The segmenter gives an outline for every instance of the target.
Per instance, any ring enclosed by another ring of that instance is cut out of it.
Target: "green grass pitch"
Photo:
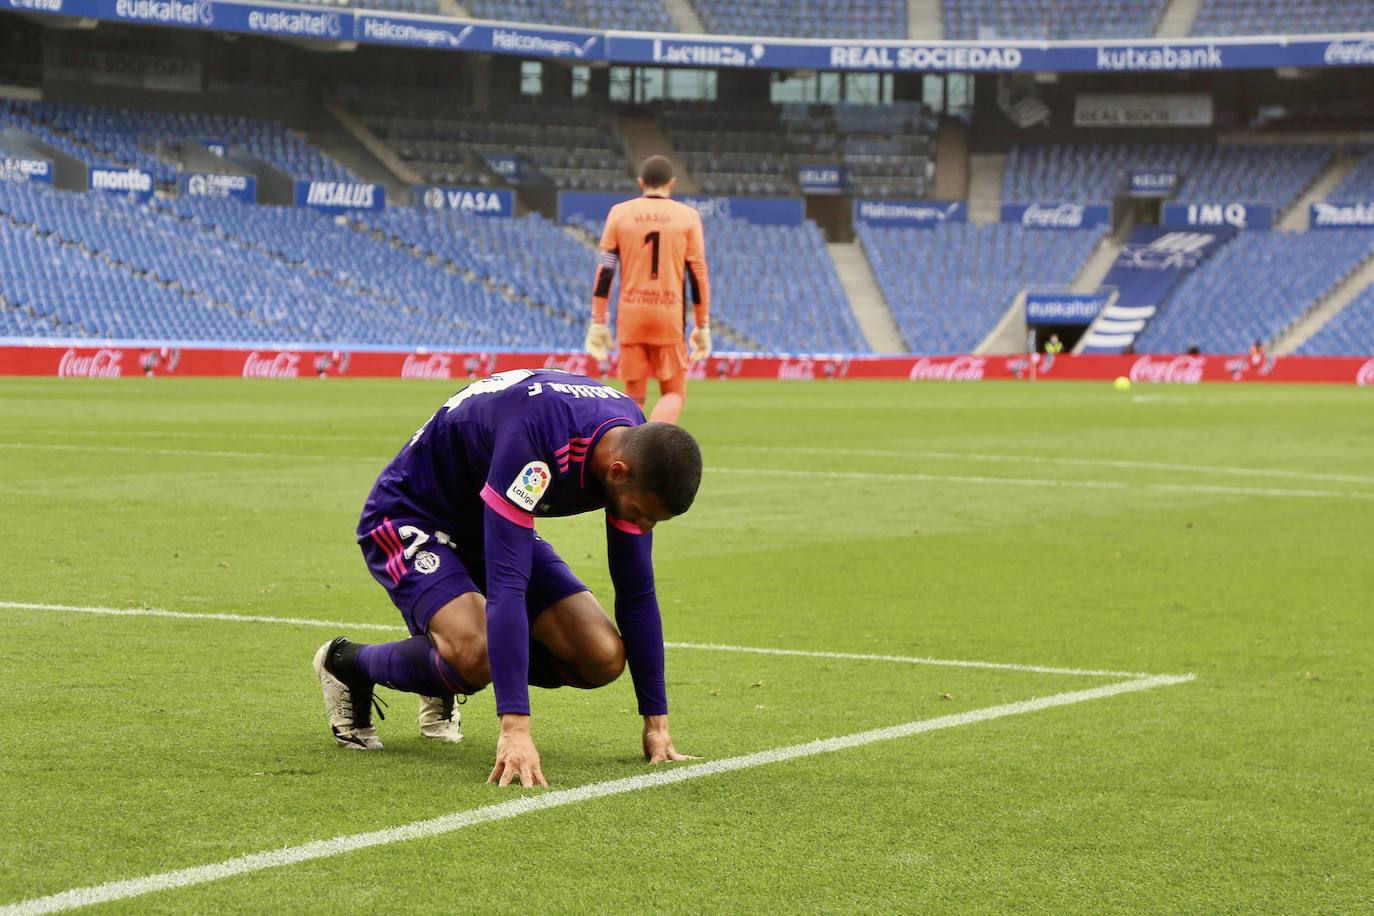
[[[695,508],[656,532],[657,574],[669,641],[1197,676],[1194,681],[1010,716],[563,805],[456,830],[105,903],[104,910],[148,912],[1357,912],[1374,900],[1374,400],[1368,390],[1320,387],[1139,386],[1125,395],[1105,384],[694,383],[683,421],[701,438],[708,470]],[[0,379],[0,607],[5,695],[0,705],[0,913],[7,904],[480,809],[534,793],[486,787],[496,731],[489,690],[464,706],[464,744],[438,747],[417,737],[413,698],[388,691],[383,753],[344,752],[329,740],[310,657],[335,629],[270,622],[97,614],[19,606],[33,604],[321,619],[362,641],[391,637],[347,624],[400,624],[352,543],[359,507],[378,470],[457,385],[419,382],[142,380],[104,382]],[[670,647],[669,692],[677,747],[714,761],[1116,683],[1124,678]],[[535,691],[535,733],[554,792],[644,774],[629,677],[601,691]],[[599,517],[541,524],[541,531],[600,595],[609,591]]]

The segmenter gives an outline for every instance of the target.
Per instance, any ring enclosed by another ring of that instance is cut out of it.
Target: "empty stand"
[[[946,38],[965,39],[1026,38],[1043,39],[1114,38],[1144,38],[1154,36],[1167,0],[1115,0],[1109,3],[1098,0],[944,0],[943,11]]]
[[[429,183],[498,185],[504,181],[485,163],[485,156],[516,156],[521,160],[520,172],[508,176],[513,183],[549,183],[566,190],[632,189],[634,172],[616,134],[614,117],[609,109],[595,104],[558,106],[502,103],[498,120],[490,112],[476,111],[441,97],[428,98],[416,92],[405,105],[360,94],[344,102],[351,113]]]
[[[1315,145],[1269,145],[1265,146],[1136,144],[1085,145],[1018,145],[1011,150],[1003,180],[1003,199],[1016,202],[1106,202],[1118,194],[1126,173],[1133,169],[1162,168],[1177,170],[1183,177],[1173,199],[1182,202],[1238,202],[1270,204],[1280,210],[1289,205],[1319,174],[1335,154],[1331,147]]]
[[[1270,342],[1374,253],[1374,233],[1362,230],[1337,230],[1309,233],[1243,232],[1195,271],[1185,277],[1160,310],[1135,340],[1136,349],[1147,352],[1182,352],[1194,346],[1205,352],[1225,353],[1244,352],[1255,340]]]
[[[714,194],[793,195],[800,193],[797,183],[798,166],[815,163],[843,164],[849,191],[861,197],[921,197],[926,195],[933,177],[935,120],[919,102],[877,106],[856,104],[816,105],[794,103],[736,106],[724,112],[715,103],[677,103],[660,105],[659,118],[665,133],[682,156],[701,192]]]
[[[755,36],[791,36],[813,38],[872,38],[901,39],[907,37],[907,3],[896,0],[692,0],[703,22],[711,32]]]
[[[623,29],[665,32],[675,31],[675,26],[667,11],[659,0],[547,0],[469,0],[466,5],[470,12],[478,18],[602,29]]]
[[[227,145],[230,157],[249,156],[300,180],[356,180],[348,171],[275,120],[104,107],[0,98],[0,126],[20,129],[92,166],[136,167],[153,174],[158,185],[165,189],[175,186],[180,144],[212,141]]]
[[[1374,354],[1374,285],[1370,285],[1302,345],[1297,350],[1298,355],[1322,356],[1365,355]]]
[[[924,354],[972,352],[997,324],[1021,288],[1028,285],[1069,285],[1102,235],[1096,230],[1059,231],[1028,229],[1016,224],[947,224],[931,229],[876,229],[860,223],[859,238],[910,351]]]
[[[1203,0],[1193,31],[1196,36],[1218,36],[1273,34],[1307,34],[1366,31],[1374,30],[1374,8],[1365,0]]]

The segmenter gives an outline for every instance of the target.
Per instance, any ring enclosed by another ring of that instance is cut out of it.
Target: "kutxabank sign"
[[[329,41],[346,41],[561,60],[714,68],[802,69],[865,72],[1187,72],[1254,69],[1374,66],[1374,32],[1324,35],[1083,41],[892,41],[820,40],[586,30],[285,3],[246,3],[233,0],[0,0],[0,9],[129,23],[264,34]]]

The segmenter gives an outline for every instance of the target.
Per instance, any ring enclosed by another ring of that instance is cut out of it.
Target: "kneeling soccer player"
[[[688,431],[666,423],[648,423],[632,399],[593,380],[555,370],[510,370],[473,383],[447,401],[382,472],[364,506],[357,536],[370,570],[401,611],[412,638],[382,645],[358,645],[340,636],[319,649],[314,660],[334,738],[342,747],[380,749],[371,718],[374,684],[421,695],[419,725],[424,736],[453,741],[462,739],[453,695],[469,695],[492,683],[501,725],[491,782],[547,785],[531,735],[528,686],[596,688],[617,679],[628,661],[643,721],[643,751],[650,762],[691,759],[675,750],[668,728],[662,629],[652,569],[652,527],[687,511],[696,496],[702,469],[700,449]],[[533,528],[539,516],[565,516],[604,508],[617,630],[589,590]]]

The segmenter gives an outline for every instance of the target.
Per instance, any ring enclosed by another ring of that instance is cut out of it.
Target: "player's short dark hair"
[[[664,187],[675,177],[674,167],[667,157],[660,155],[655,155],[647,158],[640,167],[639,177],[647,187]]]
[[[651,422],[629,429],[621,444],[630,469],[630,482],[635,488],[653,493],[658,496],[666,510],[675,516],[685,513],[691,506],[699,487],[703,466],[700,448],[692,435],[680,426],[661,422]]]

